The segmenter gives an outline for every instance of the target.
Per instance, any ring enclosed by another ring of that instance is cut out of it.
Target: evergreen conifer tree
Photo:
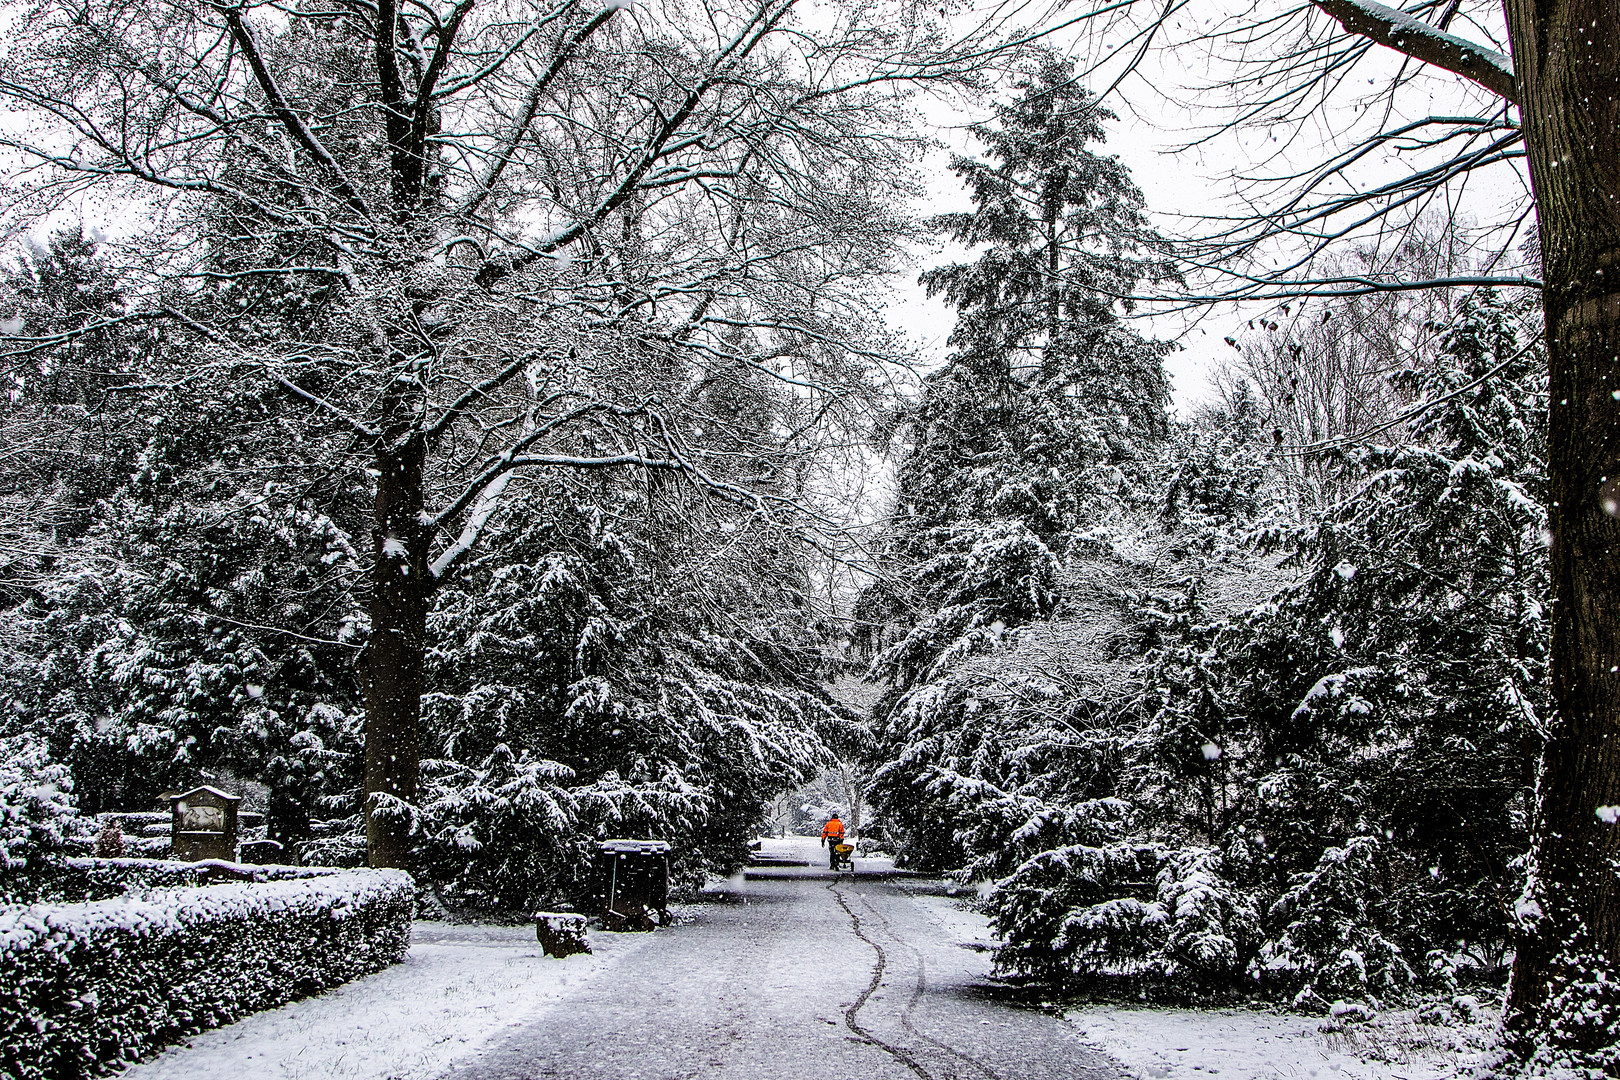
[[[1150,255],[1156,240],[1124,164],[1091,151],[1111,115],[1075,81],[1072,63],[1048,57],[1015,84],[1016,96],[995,106],[994,121],[970,129],[987,148],[984,157],[955,159],[975,208],[933,219],[936,230],[976,250],[974,260],[930,269],[920,280],[959,312],[948,362],[928,378],[910,419],[912,442],[899,470],[891,543],[909,577],[865,597],[860,614],[893,633],[872,668],[890,687],[881,706],[888,763],[879,770],[875,798],[905,836],[905,856],[918,865],[960,865],[961,850],[950,823],[962,817],[964,790],[996,774],[1006,733],[994,734],[994,718],[949,685],[964,659],[996,649],[1010,630],[1055,611],[1059,567],[1083,536],[1098,539],[1146,504],[1150,469],[1169,432],[1163,357],[1172,346],[1144,338],[1120,319],[1139,280],[1172,276],[1173,269]]]
[[[1530,787],[1524,750],[1544,731],[1546,654],[1546,375],[1522,328],[1534,304],[1481,291],[1458,305],[1433,365],[1395,375],[1414,402],[1408,440],[1346,452],[1339,463],[1347,496],[1314,520],[1261,530],[1261,545],[1283,555],[1299,577],[1269,601],[1224,619],[1205,611],[1196,578],[1172,594],[1142,597],[1137,691],[1091,739],[1117,760],[1107,786],[1076,786],[1057,774],[1025,786],[1028,821],[1059,822],[1103,798],[1113,799],[1125,824],[1112,835],[1100,830],[1008,829],[1015,841],[991,871],[1003,876],[993,897],[1007,967],[1045,975],[1199,972],[1204,985],[1259,988],[1319,1007],[1335,997],[1390,998],[1425,980],[1443,983],[1504,963],[1526,848]],[[1196,494],[1202,467],[1177,473],[1183,488]]]

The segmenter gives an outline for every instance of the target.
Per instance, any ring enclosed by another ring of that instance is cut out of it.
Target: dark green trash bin
[[[593,869],[593,891],[605,929],[610,930],[651,930],[654,924],[650,913],[657,912],[659,925],[668,921],[669,858],[670,846],[667,842],[655,840],[614,839],[600,842]]]

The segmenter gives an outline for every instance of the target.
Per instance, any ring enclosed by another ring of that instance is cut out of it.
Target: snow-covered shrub
[[[1258,937],[1259,919],[1254,897],[1224,878],[1220,854],[1208,849],[1168,850],[1161,845],[1121,843],[1099,848],[1078,846],[1044,851],[998,884],[991,896],[994,926],[1007,943],[998,951],[997,963],[1004,970],[1049,979],[1116,977],[1144,980],[1183,997],[1231,987],[1252,954]]]
[[[87,903],[0,908],[0,1073],[16,1080],[67,1080],[106,1073],[188,1035],[334,986],[399,961],[407,949],[415,885],[403,872],[359,870],[267,882],[166,890]]]
[[[310,865],[338,868],[356,868],[365,866],[367,857],[366,835],[358,831],[334,836],[317,838],[298,844],[297,849],[299,859]]]
[[[580,844],[577,802],[564,785],[574,774],[563,765],[516,754],[500,743],[477,767],[444,760],[426,762],[421,818],[423,836],[418,855],[425,878],[478,906],[510,910],[532,907],[558,885],[558,872],[576,864],[587,865],[589,857]]]
[[[1117,844],[1099,847],[1074,845],[1046,850],[1026,862],[997,886],[992,926],[1005,943],[996,955],[999,968],[1048,979],[1074,973],[1107,969],[1115,971],[1133,971],[1144,956],[1142,928],[1154,917],[1150,884],[1159,851],[1150,845]]]
[[[43,741],[28,735],[0,738],[0,892],[8,880],[28,870],[38,870],[43,859],[62,850],[69,825],[76,816],[72,796],[72,778],[67,767],[51,762]]]
[[[1156,971],[1168,980],[1186,977],[1196,982],[1224,984],[1244,966],[1260,937],[1260,914],[1253,891],[1236,885],[1226,877],[1223,856],[1209,847],[1168,851],[1156,876],[1156,900],[1167,916]]]
[[[326,867],[262,866],[208,860],[192,862],[130,857],[110,858],[72,856],[52,861],[41,872],[29,874],[17,891],[19,903],[85,903],[154,890],[187,888],[234,880],[273,881],[329,876],[337,871]]]
[[[1251,968],[1255,981],[1275,983],[1293,993],[1298,1006],[1318,1006],[1337,998],[1387,999],[1402,996],[1416,979],[1400,947],[1380,929],[1388,924],[1385,850],[1379,839],[1365,835],[1324,851],[1314,869],[1297,875],[1286,892],[1272,905],[1267,919],[1274,927]]]
[[[1583,1080],[1588,1077],[1611,1077],[1620,1074],[1620,985],[1612,971],[1604,971],[1602,963],[1592,964],[1596,951],[1573,947],[1557,958],[1565,974],[1554,982],[1551,996],[1540,1013],[1547,1031],[1553,1032],[1557,1043],[1543,1042],[1535,1047],[1513,1075],[1534,1080]]]

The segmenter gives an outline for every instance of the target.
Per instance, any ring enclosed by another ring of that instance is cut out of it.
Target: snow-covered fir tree
[[[872,669],[890,688],[880,708],[885,763],[878,773],[875,799],[901,834],[904,854],[915,866],[959,865],[963,841],[948,827],[953,801],[967,797],[952,778],[991,772],[1004,744],[975,712],[940,707],[955,671],[967,658],[995,650],[1008,631],[1053,613],[1062,561],[1089,541],[1100,543],[1146,500],[1148,474],[1168,433],[1165,344],[1146,339],[1119,317],[1137,281],[1173,273],[1150,254],[1155,240],[1144,214],[1142,197],[1119,160],[1093,152],[1111,115],[1075,81],[1072,63],[1049,57],[1016,82],[1012,99],[996,104],[993,122],[972,128],[986,155],[954,161],[975,208],[933,219],[936,230],[978,251],[973,261],[930,269],[921,281],[959,311],[948,362],[928,378],[909,418],[910,445],[901,463],[888,547],[896,569],[889,584],[870,591],[858,610],[865,623],[885,627]]]

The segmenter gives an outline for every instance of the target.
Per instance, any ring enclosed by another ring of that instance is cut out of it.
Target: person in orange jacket
[[[844,826],[836,810],[822,829],[822,843],[829,849],[830,864],[829,869],[837,869],[839,860],[836,846],[844,841],[845,831]]]

